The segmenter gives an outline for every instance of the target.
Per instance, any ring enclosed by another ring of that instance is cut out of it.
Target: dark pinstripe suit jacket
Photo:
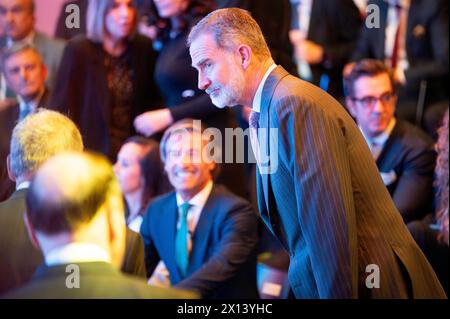
[[[290,254],[289,279],[296,298],[352,298],[360,297],[399,298],[411,296],[418,298],[446,297],[442,287],[427,260],[408,232],[387,190],[383,184],[369,150],[356,125],[341,105],[330,96],[316,87],[289,75],[282,67],[277,67],[269,76],[263,88],[259,128],[277,128],[279,133],[278,144],[278,170],[271,174],[257,174],[258,201],[261,218],[280,240]],[[369,289],[365,287],[366,265],[377,264],[380,272],[380,288]],[[276,146],[267,138],[270,152]]]

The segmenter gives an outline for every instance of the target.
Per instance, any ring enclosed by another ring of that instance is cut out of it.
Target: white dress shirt
[[[396,119],[393,117],[384,131],[380,134],[375,137],[371,138],[365,135],[363,131],[360,126],[360,129],[370,149],[375,160],[377,160],[386,142],[390,136],[394,128],[396,123]],[[375,144],[377,149],[373,149]]]
[[[292,0],[292,10],[297,10],[298,23],[298,28],[302,35],[305,41],[308,34],[309,30],[313,0]],[[297,68],[298,73],[302,79],[310,81],[312,78],[312,73],[311,68],[307,62],[302,60],[297,60]]]
[[[262,93],[264,85],[267,79],[270,74],[277,66],[276,64],[272,64],[267,70],[264,75],[258,87],[252,102],[252,111],[255,112],[260,113],[261,104],[262,100]],[[257,163],[261,163],[260,145],[258,141],[258,134],[254,128],[250,127],[249,130],[252,149]]]
[[[404,84],[406,83],[405,71],[409,68],[409,62],[407,57],[406,44],[406,34],[408,15],[410,4],[410,0],[400,0],[399,3],[402,7],[399,17],[395,6],[396,0],[385,0],[390,4],[388,9],[387,18],[387,23],[385,31],[385,50],[386,64],[391,66],[392,56],[394,48],[395,38],[399,24],[400,23],[399,37],[398,41],[398,56],[396,69],[392,71],[399,76],[399,80]]]
[[[192,241],[191,237],[195,230],[201,215],[203,209],[209,197],[213,187],[213,182],[209,181],[205,187],[191,199],[187,202],[191,205],[187,213],[188,233],[188,252],[192,252]],[[148,283],[150,285],[160,287],[170,287],[171,285],[169,272],[163,261],[161,260],[156,267],[151,277],[149,278]],[[181,210],[181,205],[185,202],[177,192],[176,196],[176,200],[178,209],[177,230],[178,230],[180,226]]]

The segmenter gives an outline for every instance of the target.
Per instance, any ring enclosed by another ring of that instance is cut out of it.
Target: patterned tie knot
[[[259,112],[251,111],[251,112],[249,116],[249,124],[250,128],[255,128],[256,130],[259,126],[259,120],[260,114]]]
[[[187,218],[187,214],[189,210],[192,205],[187,202],[185,202],[181,205],[180,206],[182,218]]]

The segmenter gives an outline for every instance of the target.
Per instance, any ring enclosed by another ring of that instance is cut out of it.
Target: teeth
[[[183,178],[184,177],[193,175],[193,172],[189,172],[183,171],[181,172],[176,172],[176,176],[179,177]]]

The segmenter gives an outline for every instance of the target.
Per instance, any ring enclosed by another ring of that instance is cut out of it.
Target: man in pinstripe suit
[[[193,65],[199,72],[198,86],[208,93],[216,106],[222,107],[240,104],[253,107],[250,126],[259,125],[260,129],[275,128],[279,133],[278,138],[258,132],[261,149],[266,148],[271,162],[258,162],[260,171],[257,177],[259,211],[266,225],[279,239],[290,255],[289,280],[296,298],[445,298],[445,294],[430,265],[408,232],[379,175],[374,160],[357,126],[339,103],[318,88],[289,75],[283,68],[275,65],[259,27],[246,11],[239,9],[216,10],[199,22],[192,30],[188,40]],[[274,168],[273,161],[275,151],[277,160]]]

